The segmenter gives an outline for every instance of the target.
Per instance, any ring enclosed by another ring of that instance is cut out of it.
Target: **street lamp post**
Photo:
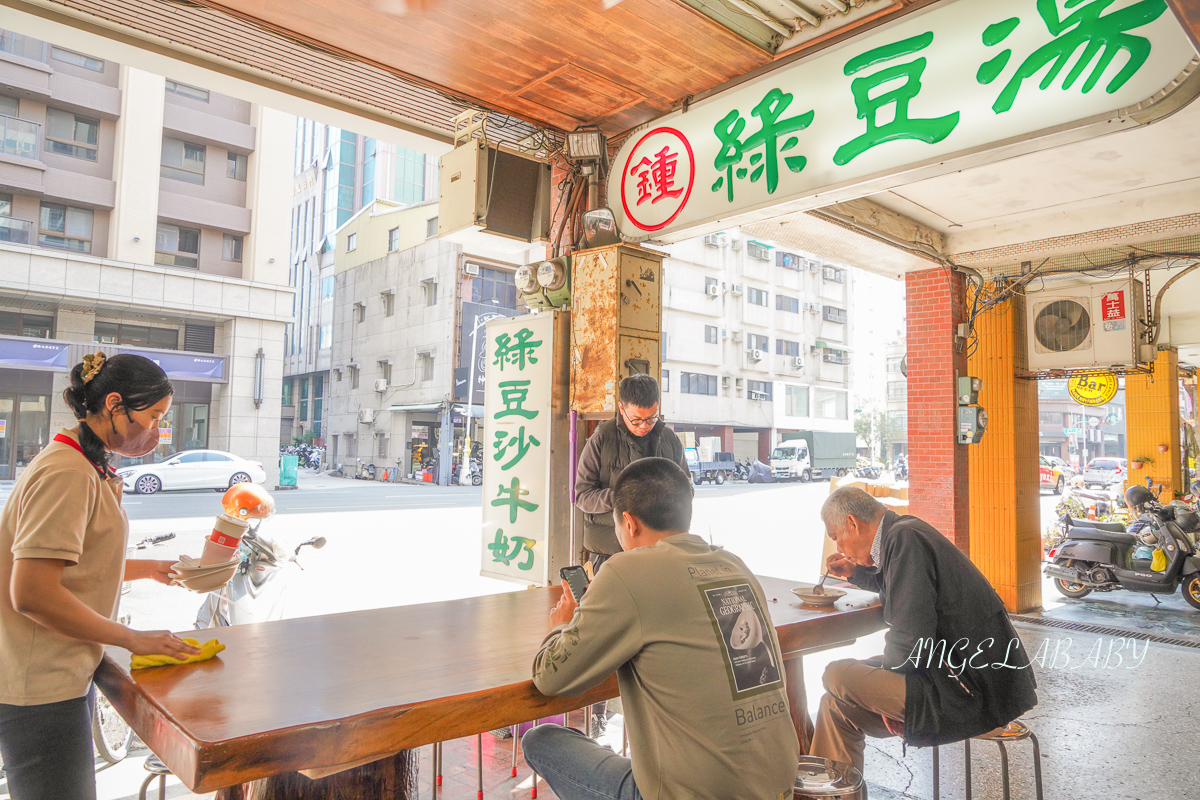
[[[476,354],[478,334],[478,329],[489,320],[480,318],[476,322],[471,333],[472,344],[467,395],[467,406],[464,421],[464,441],[459,480],[460,485],[471,485],[470,465],[471,455],[471,429],[473,409],[474,382],[476,363]]]

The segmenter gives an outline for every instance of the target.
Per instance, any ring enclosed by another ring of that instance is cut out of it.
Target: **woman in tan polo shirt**
[[[134,631],[114,621],[122,581],[147,578],[171,585],[170,561],[124,560],[129,525],[121,505],[122,482],[108,464],[110,452],[140,458],[157,447],[159,422],[171,406],[173,389],[166,375],[152,360],[125,353],[106,360],[99,352],[73,368],[64,399],[81,423],[74,429],[65,429],[25,468],[0,516],[0,748],[12,800],[92,800],[96,795],[90,720],[95,697],[92,678],[106,644],[122,647],[134,653],[181,656],[198,652],[167,631]]]

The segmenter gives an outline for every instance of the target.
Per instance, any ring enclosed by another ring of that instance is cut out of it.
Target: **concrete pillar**
[[[245,458],[261,461],[267,473],[266,487],[271,489],[279,483],[278,461],[283,361],[283,324],[245,318],[235,318],[221,326],[217,335],[216,352],[229,355],[227,383],[216,385],[211,408],[209,448],[231,452]],[[260,348],[264,351],[263,402],[256,408],[254,401],[256,354]]]
[[[773,444],[772,429],[760,429],[758,433],[758,460],[769,465],[770,461],[770,454],[773,448]]]
[[[160,176],[162,129],[165,99],[165,79],[161,76],[123,65],[120,71],[122,98],[121,118],[117,122],[113,177],[116,183],[115,206],[111,214],[107,256],[114,260],[147,265],[154,263]]]
[[[726,452],[732,452],[734,444],[734,431],[732,426],[720,426],[719,433],[721,444],[721,451]]]
[[[963,551],[969,553],[968,458],[966,446],[956,445],[957,409],[955,382],[956,374],[967,375],[966,355],[955,348],[957,325],[965,321],[964,275],[940,267],[910,273],[906,276],[909,486],[910,513],[933,525]]]
[[[251,123],[256,129],[255,151],[249,155],[247,166],[247,208],[252,211],[251,231],[243,243],[243,277],[248,280],[279,285],[287,285],[289,272],[290,216],[288,210],[292,207],[294,146],[296,117],[258,104],[253,104],[251,111]]]
[[[1174,492],[1184,490],[1180,436],[1180,424],[1178,352],[1174,347],[1157,351],[1152,374],[1128,375],[1125,380],[1126,415],[1126,457],[1131,462],[1140,455],[1152,459],[1152,463],[1146,463],[1142,469],[1129,471],[1128,484],[1144,484],[1149,477],[1156,492],[1159,484],[1165,486],[1159,501],[1166,503],[1174,499]],[[1168,452],[1159,452],[1160,445],[1165,445]]]
[[[976,322],[977,348],[968,361],[969,373],[984,380],[978,402],[988,411],[988,428],[979,444],[967,446],[969,465],[969,491],[970,557],[994,587],[1010,612],[1022,612],[1041,606],[1040,484],[1038,454],[1038,398],[1036,381],[1016,378],[1014,373],[1027,370],[1025,323],[1025,297],[1017,296],[1000,310],[981,315]]]
[[[82,352],[93,352],[100,347],[93,344],[95,313],[90,311],[81,312],[58,309],[56,313],[55,328],[55,339],[83,344]],[[77,422],[75,416],[63,399],[62,392],[70,385],[70,373],[54,373],[50,401],[49,433],[52,438],[61,428],[72,428]],[[106,351],[106,355],[115,355],[115,349],[111,348]],[[76,362],[68,364],[73,368]]]

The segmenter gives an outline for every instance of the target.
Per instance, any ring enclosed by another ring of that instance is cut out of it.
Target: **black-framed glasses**
[[[632,418],[622,406],[622,413],[624,413],[627,421],[631,427],[650,426],[654,426],[660,418],[660,415],[655,415],[644,418]]]

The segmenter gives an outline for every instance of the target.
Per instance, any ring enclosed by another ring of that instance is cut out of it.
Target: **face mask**
[[[108,445],[110,450],[124,456],[132,458],[139,458],[150,453],[159,445],[159,432],[157,424],[152,428],[146,428],[135,422],[126,410],[125,415],[127,419],[126,432],[122,434],[113,426]]]

